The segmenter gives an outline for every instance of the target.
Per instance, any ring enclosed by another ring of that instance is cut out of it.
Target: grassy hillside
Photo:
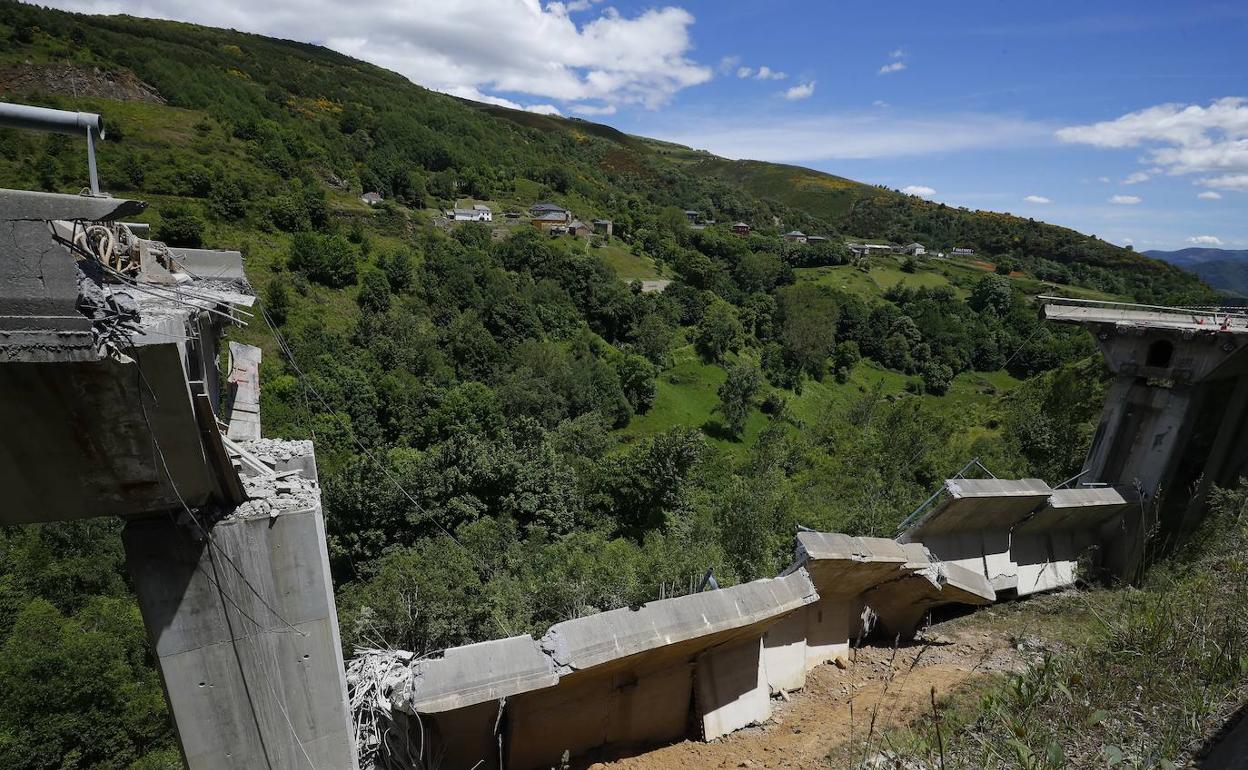
[[[1201,296],[1200,289],[1161,260],[1145,257],[1073,230],[1007,214],[958,208],[800,167],[754,161],[733,161],[706,156],[689,163],[690,172],[708,178],[729,181],[757,196],[809,212],[827,222],[837,232],[900,244],[918,241],[931,250],[949,251],[956,247],[974,249],[979,257],[993,262],[1008,260],[1013,267],[1047,280],[1077,284],[1115,294],[1130,295],[1146,303]]]
[[[261,376],[266,432],[315,439],[344,640],[422,650],[531,631],[584,612],[643,602],[712,568],[721,584],[775,574],[788,560],[795,525],[885,535],[946,476],[977,454],[997,473],[1063,478],[1074,472],[1094,425],[1104,374],[1085,333],[1039,322],[1032,297],[1045,290],[1154,299],[1203,291],[1194,278],[1075,234],[1009,217],[933,211],[928,204],[812,172],[794,188],[716,170],[740,167],[594,124],[472,104],[422,89],[397,75],[314,46],[171,22],[75,15],[0,0],[0,89],[5,99],[103,113],[110,132],[99,148],[101,185],[115,195],[147,199],[155,237],[176,245],[238,248],[273,328],[258,322],[230,333],[265,350]],[[172,740],[117,547],[115,523],[0,530],[0,766],[16,768],[111,766],[168,767]],[[76,192],[86,183],[83,147],[71,138],[0,129],[0,186]],[[912,228],[971,228],[979,261],[852,259],[837,238],[822,246],[786,243],[785,229],[909,240]],[[613,219],[613,238],[549,238],[514,214],[541,200],[556,201],[582,219]],[[77,701],[49,694],[73,689],[45,672],[63,670],[79,681],[130,681],[108,699],[85,687]],[[446,222],[442,211],[464,202],[488,202],[498,215],[495,226]],[[690,228],[686,208],[757,225],[750,238],[736,238],[721,225]],[[662,293],[634,291],[631,280],[670,279]],[[820,203],[819,190],[843,190],[844,206]],[[363,191],[380,191],[386,202],[373,208],[358,200]],[[29,640],[42,627],[57,632],[37,649]],[[284,361],[278,333],[300,365]]]

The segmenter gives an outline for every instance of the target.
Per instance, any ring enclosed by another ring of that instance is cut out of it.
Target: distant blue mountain
[[[1237,250],[1194,247],[1173,251],[1162,251],[1154,250],[1142,252],[1147,256],[1162,259],[1197,275],[1211,286],[1227,294],[1240,297],[1248,297],[1248,250]]]

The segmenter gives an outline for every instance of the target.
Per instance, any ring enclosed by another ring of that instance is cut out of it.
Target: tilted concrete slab
[[[647,603],[636,609],[624,608],[563,622],[552,626],[539,643],[551,656],[561,674],[588,669],[656,649],[773,621],[816,600],[818,596],[806,570],[800,570],[785,577],[759,580],[727,588]]]
[[[797,534],[796,563],[806,568],[822,599],[850,599],[883,580],[894,576],[907,558],[900,544],[888,539],[872,537],[856,537],[837,533],[801,532]]]
[[[913,637],[923,619],[932,608],[954,603],[980,606],[992,603],[997,595],[984,575],[956,564],[944,563],[933,559],[921,544],[912,543],[905,546],[910,559],[906,565],[904,576],[883,584],[867,592],[865,599],[876,615],[879,630],[888,638],[909,639]]]
[[[1037,479],[950,479],[945,482],[942,496],[934,508],[924,514],[904,532],[899,540],[903,542],[924,541],[931,535],[970,531],[997,530],[1009,530],[1046,502],[1054,491],[1044,481]]]
[[[1080,530],[1095,531],[1114,516],[1123,512],[1135,499],[1135,493],[1110,487],[1055,490],[1046,503],[1035,514],[1018,525],[1013,532],[1027,534],[1063,530]]]
[[[410,713],[436,713],[458,709],[556,685],[560,681],[552,662],[529,634],[447,649],[441,657],[414,661],[411,667],[410,685],[394,705]]]
[[[509,741],[507,766],[513,770],[530,770],[558,765],[565,751],[574,757],[605,746],[644,746],[677,740],[686,734],[696,657],[712,647],[747,642],[758,646],[766,628],[815,601],[817,594],[804,568],[787,576],[620,609],[555,624],[540,641],[542,649],[550,655],[560,676],[558,686],[517,695],[508,702]],[[750,675],[760,676],[761,653]]]
[[[228,437],[235,441],[254,441],[261,438],[260,402],[260,389],[259,376],[262,353],[261,348],[232,341],[228,345],[231,369],[227,379],[231,387],[228,410]]]
[[[942,494],[935,506],[904,531],[898,539],[902,542],[921,542],[939,559],[978,572],[988,579],[996,590],[1014,589],[1018,579],[1018,567],[1010,555],[1010,531],[1048,501],[1054,491],[1040,479],[951,479],[946,481]]]

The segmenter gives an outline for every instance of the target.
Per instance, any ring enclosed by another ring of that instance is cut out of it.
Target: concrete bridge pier
[[[1105,526],[1105,567],[1121,578],[1134,579],[1150,555],[1147,548],[1169,548],[1197,524],[1205,511],[1207,494],[1213,485],[1232,485],[1248,468],[1248,456],[1242,441],[1248,397],[1248,317],[1240,311],[1151,307],[1050,298],[1043,311],[1047,320],[1083,326],[1092,333],[1115,379],[1107,393],[1101,416],[1079,483],[1119,485],[1135,490],[1142,503]]]
[[[351,725],[344,698],[346,682],[318,492],[314,483],[287,479],[246,480],[250,491],[260,496],[225,512],[214,522],[184,512],[129,521],[123,535],[128,564],[188,766],[193,770],[224,770],[228,768],[354,768],[356,764]]]

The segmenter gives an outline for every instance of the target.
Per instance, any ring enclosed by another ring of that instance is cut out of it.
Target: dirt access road
[[[862,739],[931,713],[931,692],[934,687],[938,699],[982,676],[1023,670],[1041,643],[1016,631],[1008,634],[990,616],[979,613],[934,626],[916,642],[898,648],[866,646],[853,650],[854,656],[844,670],[835,665],[823,665],[809,675],[804,690],[773,702],[773,717],[768,723],[740,731],[710,743],[687,741],[624,758],[589,760],[575,767],[591,770],[717,770],[721,768],[838,768],[850,766],[849,749],[851,738]],[[1017,638],[1028,638],[1027,644],[1015,644]]]

